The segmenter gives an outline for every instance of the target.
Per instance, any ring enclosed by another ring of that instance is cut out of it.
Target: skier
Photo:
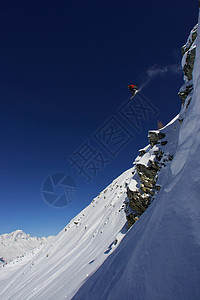
[[[135,96],[135,95],[138,91],[138,87],[136,85],[130,84],[132,85],[128,85],[128,89],[131,91],[132,95],[132,97],[131,98]]]

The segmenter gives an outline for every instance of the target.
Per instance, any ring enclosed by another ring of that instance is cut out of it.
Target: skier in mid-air
[[[132,98],[133,98],[138,91],[138,87],[136,85],[130,84],[132,85],[128,85],[128,89],[131,91],[132,95],[131,99]]]

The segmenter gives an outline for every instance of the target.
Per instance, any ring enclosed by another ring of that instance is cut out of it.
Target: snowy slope
[[[200,204],[199,200],[200,188],[199,182],[200,176],[200,163],[198,156],[200,149],[200,104],[200,56],[200,43],[199,38],[196,44],[191,44],[189,39],[186,46],[195,49],[197,43],[197,53],[193,77],[193,82],[189,79],[189,84],[194,84],[194,90],[190,90],[181,113],[160,131],[165,135],[167,143],[159,143],[159,148],[163,153],[157,183],[162,188],[152,196],[152,203],[128,232],[125,210],[128,202],[127,195],[127,186],[132,191],[138,191],[141,183],[136,171],[137,165],[148,166],[150,160],[154,160],[158,145],[149,145],[143,149],[144,154],[136,158],[134,167],[124,173],[115,180],[60,232],[48,245],[39,247],[25,257],[0,269],[0,299],[26,300],[33,299],[38,300],[81,299],[88,300],[103,299],[172,300],[199,299],[200,289]],[[183,61],[183,66],[187,60],[185,54]],[[172,161],[167,159],[168,156],[174,157]],[[181,92],[185,91],[184,86]]]
[[[35,264],[30,262],[38,253],[38,252],[42,250],[46,243],[41,243],[40,245],[32,250],[27,252],[24,254],[20,255],[17,257],[7,262],[0,263],[0,281],[1,287],[5,285],[11,278],[11,277],[15,276],[15,272],[16,274],[24,265],[29,264],[31,268]]]
[[[6,234],[0,235],[0,257],[2,261],[7,262],[10,260],[22,255],[31,250],[37,247],[41,244],[49,241],[54,237],[49,237],[47,238],[43,237],[41,238],[37,237],[33,237],[28,234],[25,233],[21,230],[17,230],[9,234]]]
[[[12,299],[16,300],[29,299],[70,299],[86,278],[97,269],[119,244],[127,229],[126,216],[124,210],[126,198],[126,192],[125,183],[129,183],[134,167],[124,173],[110,184],[102,193],[93,200],[91,204],[87,207],[65,227],[51,243],[41,249],[35,257],[29,262],[16,269],[10,270],[8,275],[8,269],[0,270],[0,299]],[[14,267],[17,268],[17,263]]]
[[[194,89],[190,96],[192,96],[191,102],[186,111],[184,109],[184,118],[179,129],[171,130],[171,137],[169,142],[174,143],[175,150],[172,162],[161,172],[162,189],[151,205],[130,230],[124,238],[117,249],[87,281],[72,299],[122,299],[153,300],[157,299],[168,300],[181,300],[190,299],[195,300],[200,299],[200,161],[199,157],[200,149],[200,33],[198,28],[198,35],[196,43],[197,47],[193,73],[193,81]],[[162,130],[169,130],[166,134],[169,138],[170,126]]]

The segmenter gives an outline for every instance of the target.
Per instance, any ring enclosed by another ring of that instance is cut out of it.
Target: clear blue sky
[[[22,229],[26,232],[37,236],[56,234],[105,187],[122,172],[131,167],[139,149],[148,144],[147,135],[148,129],[156,129],[158,118],[165,124],[178,113],[181,104],[177,94],[182,82],[182,74],[174,71],[181,61],[181,48],[193,26],[197,23],[198,1],[174,1],[170,0],[142,1],[81,1],[8,1],[0,4],[1,65],[0,72],[1,134],[1,190],[0,234],[7,233],[17,229]],[[148,119],[140,119],[139,130],[134,128],[130,121],[122,117],[120,106],[125,104],[129,94],[126,86],[130,83],[143,84],[147,79],[147,70],[169,70],[161,75],[153,77],[142,91],[145,98],[157,111],[156,116],[148,110]],[[63,172],[69,174],[77,184],[77,194],[73,202],[63,208],[52,207],[45,203],[41,194],[41,187],[46,177],[57,172]],[[74,152],[87,141],[100,153],[110,161],[87,184],[85,176],[78,175],[77,168],[71,166],[68,157],[78,155]],[[127,138],[127,144],[113,156],[93,136],[101,133],[102,126],[112,116],[120,124],[134,136],[133,140]]]

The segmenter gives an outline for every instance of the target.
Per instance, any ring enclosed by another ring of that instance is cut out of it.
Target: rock
[[[127,195],[128,201],[126,202],[126,206],[124,210],[126,214],[128,226],[131,227],[145,211],[151,203],[153,201],[155,193],[160,192],[158,191],[162,188],[158,185],[156,185],[158,171],[161,169],[162,159],[165,153],[159,149],[158,146],[153,149],[151,148],[156,144],[162,144],[164,145],[168,142],[166,141],[157,142],[165,137],[165,133],[158,131],[149,131],[148,135],[151,146],[145,148],[140,150],[140,156],[142,156],[149,151],[153,152],[154,155],[151,154],[147,165],[140,162],[140,158],[137,158],[135,162],[136,169],[133,173],[133,175],[136,179],[139,186],[136,190],[130,190],[128,185],[124,185],[127,187]],[[139,175],[139,180],[137,179]]]
[[[184,75],[189,79],[187,80],[192,80],[193,76],[192,77],[193,68],[195,57],[196,51],[196,47],[191,50],[188,50],[188,52],[186,58],[185,64],[183,68]]]
[[[144,149],[140,149],[142,150],[139,150],[139,156],[143,156],[146,152]]]
[[[185,83],[181,88],[178,94],[178,95],[181,99],[183,105],[184,105],[187,98],[193,89],[193,84],[192,80],[193,76],[193,69],[195,58],[196,52],[196,48],[195,41],[197,37],[197,35],[198,23],[192,30],[186,43],[182,48],[182,55],[184,56],[182,61],[183,67],[183,72],[186,78]],[[187,105],[186,109],[188,107]]]
[[[173,155],[169,155],[168,157],[169,161],[172,161],[173,157]]]
[[[184,105],[185,101],[187,97],[193,89],[193,85],[188,85],[190,86],[186,86],[185,90],[179,92],[178,95],[179,96],[181,100],[183,105]]]
[[[132,214],[127,215],[127,221],[129,228],[140,218],[136,215],[138,214],[134,214],[130,213]]]
[[[159,161],[162,159],[164,152],[159,149],[157,150],[155,150],[154,153],[156,155],[156,159]]]
[[[188,39],[186,43],[181,49],[182,55],[184,55],[191,47],[195,40],[197,36],[198,24],[196,24],[192,30]]]
[[[186,108],[187,109],[191,101],[192,97],[190,97],[187,103]]]
[[[186,46],[185,44],[181,49],[182,55],[183,55],[188,51],[195,40],[197,36],[197,30],[192,33],[192,38],[189,44],[189,45]]]
[[[148,133],[148,137],[150,144],[152,147],[157,144],[159,140],[164,138],[165,136],[165,134],[161,132],[155,131],[149,131]]]
[[[155,189],[159,191],[160,191],[161,187],[162,186],[156,185],[155,184]]]
[[[158,170],[158,166],[157,168],[155,164],[153,167],[153,165],[149,167],[147,167],[141,164],[137,164],[137,166],[136,166],[138,174],[141,180],[141,181],[145,181],[146,180],[151,181],[153,182]]]
[[[139,176],[141,182],[139,191],[131,191],[127,186],[127,196],[129,200],[129,201],[126,205],[126,211],[128,212],[127,217],[128,226],[131,227],[136,221],[144,212],[148,207],[152,201],[152,197],[155,193],[154,189],[156,182],[155,178],[156,178],[157,173],[160,168],[159,164],[155,161],[153,161],[149,160],[149,166],[146,166],[141,164],[137,164],[136,167],[137,172]],[[132,211],[130,214],[130,210]]]

